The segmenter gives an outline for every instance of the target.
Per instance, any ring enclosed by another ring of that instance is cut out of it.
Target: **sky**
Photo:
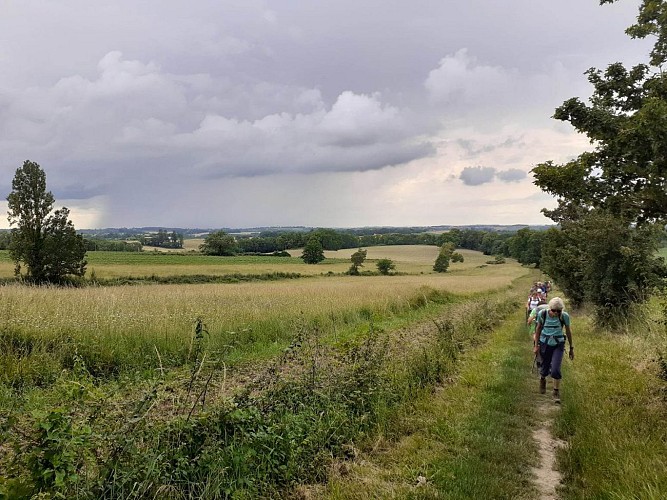
[[[161,226],[191,228],[283,226],[341,227],[551,223],[539,211],[556,203],[534,186],[530,171],[538,162],[565,162],[593,146],[567,124],[551,118],[556,107],[570,97],[588,98],[592,91],[583,72],[619,61],[630,65],[647,61],[651,42],[631,39],[623,32],[636,18],[639,0],[624,0],[600,7],[598,0],[319,0],[166,0],[62,1],[0,0],[0,227],[8,227],[5,199],[15,172],[27,159],[39,163],[46,172],[48,189],[56,196],[56,208],[67,205],[76,228]]]

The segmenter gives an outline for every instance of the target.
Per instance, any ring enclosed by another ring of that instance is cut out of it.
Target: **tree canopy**
[[[604,71],[592,68],[585,73],[594,89],[588,103],[572,97],[555,110],[554,118],[567,122],[590,139],[594,150],[581,153],[577,158],[561,165],[548,160],[533,169],[536,185],[557,198],[557,208],[542,211],[560,225],[560,230],[550,230],[542,243],[542,266],[577,304],[586,300],[595,305],[599,320],[607,320],[611,307],[623,317],[633,304],[645,300],[657,286],[662,286],[666,272],[664,262],[655,256],[656,243],[667,219],[667,74],[662,73],[660,66],[667,60],[667,0],[644,0],[640,7],[637,22],[626,31],[633,38],[657,37],[649,63],[627,68],[620,63],[610,64]],[[601,5],[615,0],[601,0]]]
[[[349,270],[348,269],[348,274],[353,275],[359,275],[359,267],[363,267],[363,262],[365,261],[367,254],[367,250],[362,250],[360,247],[357,251],[352,254],[350,259],[352,264]]]
[[[238,247],[235,238],[224,231],[220,230],[211,233],[205,237],[204,242],[199,247],[201,252],[207,255],[224,256],[231,256],[236,254]]]
[[[301,257],[304,262],[308,264],[316,264],[324,260],[324,253],[322,244],[319,238],[315,236],[311,236],[307,242],[305,246]]]
[[[20,276],[22,264],[26,271],[25,278],[37,282],[61,282],[67,275],[81,276],[85,274],[86,263],[85,259],[86,249],[83,237],[77,234],[73,225],[69,218],[69,211],[65,206],[51,214],[55,200],[51,192],[46,190],[46,176],[39,164],[26,160],[21,168],[17,169],[12,184],[12,190],[8,197],[8,219],[11,226],[16,226],[11,229],[10,255],[16,264],[16,274]]]
[[[437,257],[433,267],[433,270],[439,273],[446,272],[448,269],[450,264],[450,260],[455,249],[455,247],[453,243],[448,242],[443,244]]]
[[[376,264],[378,271],[383,275],[389,275],[391,271],[395,270],[395,263],[390,259],[384,258],[378,260]]]
[[[548,160],[533,169],[536,185],[559,198],[556,210],[543,210],[549,217],[558,222],[572,218],[577,213],[577,207],[603,209],[614,216],[638,223],[664,221],[667,214],[667,75],[659,68],[667,59],[667,0],[643,0],[636,24],[627,29],[627,33],[634,38],[656,37],[649,64],[640,64],[628,69],[620,63],[610,64],[605,71],[593,68],[585,72],[594,89],[588,105],[577,98],[570,98],[555,110],[554,118],[569,122],[578,131],[588,136],[595,149],[581,154],[575,159],[559,166]],[[613,3],[613,0],[602,0],[601,3]]]

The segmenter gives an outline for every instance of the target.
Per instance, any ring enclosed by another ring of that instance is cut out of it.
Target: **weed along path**
[[[356,499],[373,498],[555,498],[560,476],[554,469],[557,442],[552,438],[550,429],[556,411],[554,403],[538,393],[538,378],[531,370],[532,355],[529,336],[523,324],[523,310],[510,316],[491,336],[485,344],[464,354],[457,375],[449,382],[411,406],[386,434],[386,438],[345,466],[316,497]]]

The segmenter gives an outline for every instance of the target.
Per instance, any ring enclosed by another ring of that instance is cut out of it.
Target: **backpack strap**
[[[538,321],[544,329],[548,312],[547,307],[541,311],[539,311],[538,316]],[[566,325],[564,320],[562,316],[562,311],[559,311],[558,316],[561,325],[561,329],[560,333],[552,335],[553,337],[562,338],[566,338],[562,331],[562,328]]]
[[[566,326],[565,323],[565,322],[562,316],[562,311],[563,310],[559,311],[558,316],[561,324],[561,328]]]
[[[544,326],[544,325],[546,321],[546,316],[548,313],[548,309],[546,308],[540,311],[539,310],[539,315],[538,319],[540,323]],[[562,311],[559,311],[558,316],[561,326],[561,327],[565,327],[566,325],[562,315]]]
[[[538,319],[539,323],[543,326],[545,325],[546,319],[547,309],[545,308],[538,312]]]

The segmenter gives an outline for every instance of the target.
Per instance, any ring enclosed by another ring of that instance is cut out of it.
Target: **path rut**
[[[552,400],[546,400],[541,401],[538,407],[540,418],[540,424],[538,428],[533,431],[533,438],[538,443],[539,457],[540,459],[537,467],[533,467],[532,471],[535,477],[535,483],[539,493],[539,500],[556,500],[560,498],[558,494],[557,489],[562,480],[562,476],[556,467],[556,454],[558,450],[567,446],[566,442],[554,437],[550,429],[553,423],[554,417],[560,409],[560,405],[556,405]]]

